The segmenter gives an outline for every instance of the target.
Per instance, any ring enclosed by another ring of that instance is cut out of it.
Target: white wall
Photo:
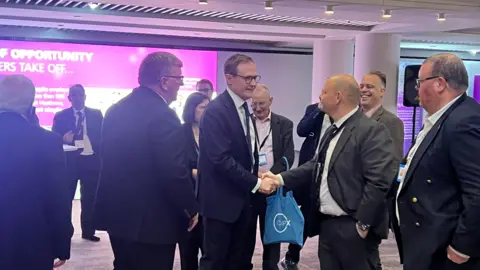
[[[296,133],[296,126],[303,116],[306,106],[311,104],[312,74],[312,55],[306,55],[284,54],[262,53],[245,53],[253,58],[256,63],[258,74],[262,76],[261,83],[266,84],[269,88],[273,97],[272,111],[288,118],[294,123],[294,137],[295,149],[299,150],[303,141]],[[223,71],[223,66],[225,61],[236,52],[230,52],[218,51],[217,87],[220,94],[226,87]]]

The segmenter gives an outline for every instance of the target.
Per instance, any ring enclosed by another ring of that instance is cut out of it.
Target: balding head
[[[273,97],[271,97],[270,92],[267,86],[263,84],[257,84],[252,97],[252,109],[254,114],[256,118],[263,120],[267,118],[270,113],[270,109],[273,99]]]
[[[348,74],[339,74],[331,77],[327,80],[320,96],[320,102],[322,103],[322,107],[326,113],[333,117],[338,111],[342,112],[344,111],[348,112],[352,110],[359,105],[360,99],[360,89],[358,84],[354,77]]]
[[[23,75],[9,75],[0,80],[0,111],[9,111],[18,113],[27,116],[30,109],[31,109],[35,96],[35,87],[33,83],[30,79]]]

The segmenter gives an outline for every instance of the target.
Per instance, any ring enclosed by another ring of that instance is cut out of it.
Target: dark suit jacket
[[[54,258],[70,259],[70,245],[73,232],[70,216],[71,203],[69,199],[69,189],[66,180],[66,167],[61,138],[56,134],[33,125],[20,115],[13,113],[0,113],[0,147],[0,269],[49,269],[44,267],[49,265],[52,270]]]
[[[315,152],[318,145],[320,135],[324,117],[325,113],[318,108],[318,103],[317,103],[307,106],[306,111],[304,116],[299,123],[297,127],[297,134],[301,137],[306,137],[301,147],[299,155],[299,166],[305,163],[313,158],[316,153]]]
[[[163,99],[150,88],[140,87],[108,110],[104,120],[102,135],[102,167],[95,209],[95,221],[97,229],[104,230],[115,236],[135,242],[155,244],[174,244],[186,234],[190,218],[198,212],[197,205],[185,160],[184,146],[185,142],[180,121],[174,111],[170,109]]]
[[[85,116],[87,128],[87,134],[90,141],[92,145],[94,151],[98,156],[100,149],[101,133],[103,118],[103,116],[100,110],[85,107]],[[76,126],[76,122],[73,108],[68,108],[57,113],[54,118],[53,122],[52,131],[59,133],[62,136],[70,131],[74,131]]]
[[[256,163],[252,164],[252,159],[248,149],[246,138],[240,118],[232,98],[226,90],[215,99],[211,101],[205,111],[200,127],[199,182],[199,192],[198,196],[201,207],[201,213],[205,217],[231,223],[236,221],[244,208],[250,204],[251,191],[258,183],[258,154],[253,155]],[[255,135],[252,129],[251,136]]]
[[[479,160],[480,146],[480,106],[474,99],[463,95],[447,110],[431,129],[418,148],[405,177],[403,186],[398,198],[398,205],[400,217],[400,227],[395,214],[395,204],[391,206],[391,216],[396,236],[406,269],[427,270],[437,258],[445,258],[445,251],[449,244],[460,252],[475,258],[480,258],[480,179],[480,164]]]
[[[380,107],[372,116],[371,118],[385,125],[389,131],[392,138],[395,150],[395,155],[399,163],[401,162],[404,156],[403,150],[404,142],[404,125],[400,118],[389,111],[384,109],[383,107]]]
[[[294,151],[293,132],[293,122],[287,118],[283,116],[273,113],[271,113],[272,142],[273,146],[273,151],[274,163],[270,171],[275,174],[285,171],[287,168],[283,157],[287,158],[290,168],[294,161],[295,155]]]
[[[333,198],[347,214],[360,221],[371,226],[371,232],[382,238],[388,237],[388,218],[386,202],[386,196],[398,169],[393,154],[393,142],[386,127],[367,117],[359,110],[346,122],[342,133],[337,143],[329,165],[328,183],[330,192]],[[293,189],[307,183],[312,183],[310,198],[312,207],[310,216],[312,223],[308,231],[309,236],[314,236],[318,234],[319,226],[319,207],[315,189],[320,186],[314,183],[317,173],[318,162],[316,158],[297,168],[282,174],[286,188]]]
[[[196,189],[197,184],[191,173],[193,169],[198,169],[198,152],[197,152],[199,149],[197,144],[195,140],[192,128],[192,125],[188,123],[184,123],[182,126],[185,138],[185,142],[186,162],[189,173],[191,179],[195,189]]]
[[[28,118],[28,121],[32,124],[36,126],[40,126],[39,121],[39,119],[37,115],[36,114],[36,108],[34,107],[32,107],[31,113]]]

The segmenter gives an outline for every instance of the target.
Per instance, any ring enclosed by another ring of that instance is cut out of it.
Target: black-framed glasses
[[[434,79],[441,78],[441,76],[430,76],[432,77],[428,77],[424,79],[416,79],[416,88],[419,88],[422,82]]]
[[[247,84],[251,84],[253,82],[258,83],[260,81],[261,77],[260,75],[252,76],[244,76],[236,74],[232,74],[235,76],[243,78]]]

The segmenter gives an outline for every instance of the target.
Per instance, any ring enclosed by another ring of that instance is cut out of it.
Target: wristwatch
[[[362,231],[367,231],[370,227],[370,225],[365,224],[360,221],[357,222],[358,228]]]

